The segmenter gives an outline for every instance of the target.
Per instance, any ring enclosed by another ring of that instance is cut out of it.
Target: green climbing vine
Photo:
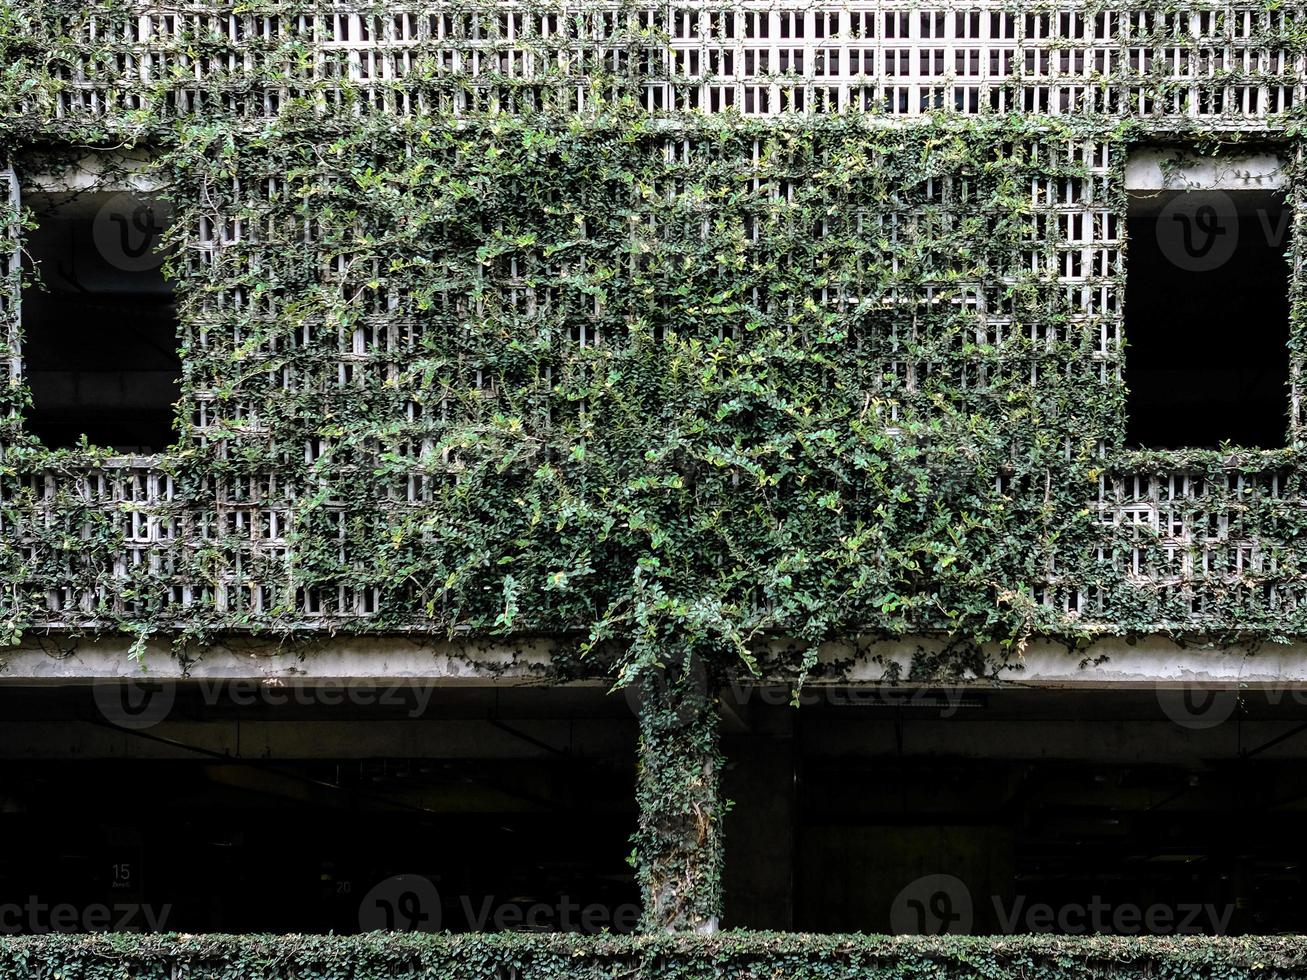
[[[592,27],[537,37],[472,4],[413,47],[410,75],[375,81],[348,54],[377,32],[408,30],[368,7],[360,20],[274,2],[142,20],[127,3],[7,5],[0,19],[0,146],[21,177],[51,155],[147,148],[177,213],[171,234],[184,366],[174,449],[150,462],[148,491],[88,490],[87,475],[114,472],[102,451],[49,452],[24,433],[21,377],[8,384],[3,449],[5,636],[48,624],[200,639],[230,628],[284,634],[325,629],[573,637],[577,657],[617,651],[611,670],[623,680],[710,644],[725,660],[752,666],[761,639],[939,632],[1012,653],[1035,634],[1067,640],[1156,631],[1301,636],[1298,452],[1140,456],[1123,453],[1122,279],[1123,159],[1131,144],[1168,137],[1214,153],[1273,138],[1297,181],[1301,125],[1294,110],[1274,118],[1259,135],[1197,127],[1188,114],[932,112],[895,126],[877,112],[764,118],[649,110],[641,87],[663,69],[639,59],[668,28],[630,11],[607,24],[603,45],[580,44]],[[1124,521],[1121,488],[1143,479],[1148,504],[1180,473],[1205,487],[1175,504],[1193,524],[1232,514],[1260,550],[1257,564],[1212,564],[1201,549],[1235,549],[1232,537],[1192,543],[1175,576],[1164,532]],[[525,49],[547,67],[531,79],[440,61],[460,45],[499,53]],[[1301,19],[1272,10],[1245,42],[1301,55]],[[1139,44],[1201,43],[1164,11],[1142,23]],[[124,562],[129,515],[146,514],[158,529]],[[1163,107],[1182,89],[1159,73],[1150,94]],[[588,79],[582,106],[559,97],[580,76]],[[1296,303],[1292,355],[1300,353],[1304,306]],[[1090,236],[1062,219],[1078,209]],[[1221,84],[1268,82],[1231,73]]]
[[[1011,660],[1034,635],[1080,645],[1098,636],[1161,632],[1281,639],[1307,635],[1299,418],[1288,450],[1137,454],[1125,452],[1122,317],[1126,152],[1135,144],[1168,140],[1206,154],[1271,143],[1284,158],[1299,230],[1303,221],[1301,78],[1307,19],[1289,5],[1211,6],[1207,20],[1167,4],[1084,4],[1058,64],[1093,55],[1096,35],[1128,24],[1114,70],[1078,87],[1084,111],[1061,107],[1048,79],[1021,61],[982,111],[927,86],[918,116],[897,117],[898,97],[847,114],[696,112],[692,94],[713,80],[668,75],[672,23],[640,6],[446,4],[437,12],[364,2],[355,16],[331,4],[265,0],[172,10],[112,0],[0,3],[0,155],[22,182],[55,162],[147,152],[176,214],[169,234],[183,368],[175,445],[143,464],[114,461],[105,447],[48,451],[23,426],[31,395],[15,371],[0,392],[0,634],[10,642],[35,629],[114,630],[197,643],[228,630],[287,636],[336,631],[563,638],[558,671],[590,669],[643,691],[641,797],[636,863],[651,923],[701,928],[718,910],[719,766],[708,677],[755,666],[769,638],[797,641],[789,667],[802,677],[822,640],[935,633],[957,639],[955,668],[976,669],[978,646]],[[21,356],[16,254],[32,212],[0,202],[5,365]],[[1174,51],[1205,51],[1214,38],[1272,54],[1197,80],[1170,71]],[[1036,3],[1002,8],[1018,45],[1063,29],[1061,15]],[[1298,366],[1307,330],[1301,263],[1294,265],[1291,357]],[[1243,119],[1236,96],[1254,87],[1284,104],[1276,114]],[[785,94],[800,82],[780,66],[763,79]]]

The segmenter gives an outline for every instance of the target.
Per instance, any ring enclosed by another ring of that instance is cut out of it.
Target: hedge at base
[[[1307,976],[1307,940],[1302,937],[932,937],[832,936],[736,932],[707,937],[662,935],[639,937],[503,934],[468,935],[374,934],[351,936],[51,935],[0,939],[0,978],[7,980],[182,980],[201,977],[216,980],[388,980],[401,976],[451,980],[555,980],[559,978],[656,978],[660,980],[836,980],[985,977],[989,980],[1111,980],[1115,978],[1238,978]]]

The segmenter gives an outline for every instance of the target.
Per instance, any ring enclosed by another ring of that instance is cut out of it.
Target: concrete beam
[[[342,636],[287,642],[231,636],[201,650],[188,650],[179,657],[166,639],[153,639],[133,658],[132,638],[123,636],[81,637],[50,634],[26,637],[22,644],[0,651],[0,684],[77,684],[129,680],[167,681],[188,679],[221,681],[310,682],[316,679],[344,680],[363,683],[403,680],[440,683],[448,686],[538,683],[552,674],[554,643],[546,639],[526,639],[511,642],[439,641],[430,638]]]
[[[61,166],[53,170],[29,170],[19,174],[24,193],[59,194],[92,191],[127,191],[141,193],[157,193],[165,190],[165,184],[158,172],[153,169],[153,158],[147,149],[133,148],[87,154],[72,166]]]
[[[21,644],[0,651],[0,686],[63,685],[124,681],[249,680],[272,684],[309,684],[316,680],[387,683],[403,680],[439,686],[507,686],[537,684],[554,679],[555,641],[543,637],[514,640],[436,640],[420,636],[337,636],[291,642],[228,636],[205,648],[188,650],[178,657],[167,640],[154,639],[133,659],[131,637],[74,637],[53,633],[27,636]],[[1077,688],[1091,690],[1182,688],[1307,689],[1307,643],[1224,646],[1152,636],[1129,642],[1120,638],[1103,639],[1077,651],[1049,641],[1032,641],[1020,655],[985,673],[939,674],[932,665],[949,644],[948,638],[923,636],[889,640],[857,639],[818,646],[818,667],[809,677],[809,684],[884,685],[896,677],[913,679],[908,686],[961,685],[983,688]],[[761,652],[765,680],[783,683],[793,677],[792,664],[805,645],[778,638]],[[608,687],[597,661],[594,675],[571,683]],[[991,665],[1003,662],[998,646],[983,648]]]
[[[1179,643],[1164,636],[1149,636],[1130,642],[1120,638],[1102,639],[1082,649],[1068,650],[1064,644],[1035,640],[1021,654],[1009,656],[1006,663],[986,674],[940,674],[927,669],[953,641],[935,636],[822,644],[818,650],[818,668],[811,679],[811,684],[886,685],[896,678],[913,678],[907,686],[964,685],[985,688],[1077,688],[1082,689],[1233,688],[1279,690],[1307,688],[1307,643],[1228,646],[1199,642]],[[803,647],[776,641],[770,652],[774,662],[785,662]],[[1004,663],[1001,652],[995,644],[981,648],[990,664]],[[768,674],[780,680],[783,672],[774,669]]]
[[[1125,187],[1128,192],[1193,191],[1255,191],[1278,190],[1287,187],[1288,179],[1285,161],[1273,153],[1229,153],[1217,157],[1196,155],[1177,148],[1147,147],[1130,152],[1125,169]]]

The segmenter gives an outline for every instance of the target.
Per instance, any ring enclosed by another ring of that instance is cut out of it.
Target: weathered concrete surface
[[[1008,656],[1008,663],[988,676],[940,676],[922,669],[951,644],[946,638],[925,637],[886,641],[823,644],[817,657],[820,665],[853,665],[813,679],[812,683],[881,684],[892,678],[920,678],[919,685],[973,683],[979,686],[1009,686],[1050,688],[1073,687],[1106,689],[1207,686],[1281,688],[1307,685],[1307,644],[1226,647],[1198,642],[1178,643],[1166,637],[1154,636],[1131,642],[1116,638],[1101,640],[1081,650],[1069,651],[1064,644],[1033,640],[1020,656]],[[984,648],[991,663],[1002,662],[997,647]]]
[[[67,684],[128,679],[250,679],[274,683],[333,678],[358,682],[408,680],[449,685],[521,685],[551,680],[555,643],[542,637],[511,641],[434,641],[428,638],[339,636],[292,643],[230,637],[203,649],[190,649],[179,658],[165,640],[152,640],[137,658],[131,657],[132,639],[120,636],[70,638],[58,635],[30,636],[17,646],[0,650],[0,684]],[[918,637],[895,640],[824,644],[818,649],[821,668],[810,677],[809,684],[883,684],[895,676],[919,686],[965,684],[987,687],[1085,688],[1090,689],[1223,687],[1281,689],[1307,687],[1307,643],[1229,647],[1198,643],[1181,644],[1164,637],[1146,637],[1132,643],[1119,639],[1102,640],[1082,650],[1070,651],[1062,644],[1034,640],[1020,657],[987,676],[923,674],[921,667],[950,645],[946,638]],[[799,645],[776,640],[772,652],[782,661],[781,650],[799,650]],[[576,683],[606,685],[597,668],[595,677]],[[778,667],[768,676],[782,681],[786,674]],[[986,651],[997,664],[997,648]]]
[[[1130,154],[1125,167],[1125,188],[1129,192],[1186,191],[1224,191],[1279,190],[1288,186],[1288,173],[1285,161],[1275,154],[1264,152],[1203,157],[1174,148],[1140,148]]]
[[[472,683],[483,685],[492,680],[508,684],[538,682],[550,674],[554,645],[546,640],[524,640],[512,643],[434,642],[425,638],[340,636],[290,643],[232,637],[202,649],[188,650],[179,658],[166,640],[151,640],[137,658],[131,657],[132,639],[120,636],[74,638],[50,635],[31,637],[18,646],[0,650],[0,683],[79,683],[128,679],[246,679],[272,681],[307,681],[315,679],[344,679],[361,682],[407,679],[451,684]]]

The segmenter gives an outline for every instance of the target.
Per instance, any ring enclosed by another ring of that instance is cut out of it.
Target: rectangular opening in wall
[[[345,934],[381,931],[630,933],[639,919],[639,890],[627,857],[635,818],[635,717],[626,698],[600,687],[441,686],[381,680],[374,686],[328,678],[326,683],[175,682],[165,679],[116,685],[0,688],[6,738],[0,741],[0,831],[23,844],[0,850],[0,910],[25,910],[0,922],[7,933],[50,932],[50,908],[119,908],[115,926],[70,917],[58,931],[304,932]]]
[[[167,204],[157,198],[129,192],[38,193],[25,198],[38,224],[25,238],[27,277],[21,305],[24,371],[33,402],[27,418],[29,430],[50,448],[72,447],[85,435],[91,444],[124,453],[160,452],[176,439],[173,407],[179,396],[180,362],[177,349],[177,315],[173,292],[161,269],[165,256],[160,240],[170,218]]]
[[[876,684],[843,688],[805,687],[795,709],[784,691],[737,682],[723,692],[724,793],[734,804],[726,816],[723,924],[728,928],[761,928],[816,933],[1147,935],[1215,934],[1254,935],[1299,934],[1307,927],[1307,858],[1299,830],[1302,792],[1295,772],[1307,757],[1307,742],[1279,737],[1303,721],[1303,706],[1271,691],[1212,689],[1202,699],[1185,690],[934,689]],[[1265,746],[1273,751],[1250,754],[1239,746]]]
[[[1273,448],[1284,446],[1288,430],[1289,316],[1287,253],[1290,235],[1290,213],[1282,190],[1207,190],[1138,191],[1130,194],[1128,221],[1129,250],[1125,304],[1127,411],[1127,444],[1147,448],[1214,448],[1225,442],[1244,447]]]

